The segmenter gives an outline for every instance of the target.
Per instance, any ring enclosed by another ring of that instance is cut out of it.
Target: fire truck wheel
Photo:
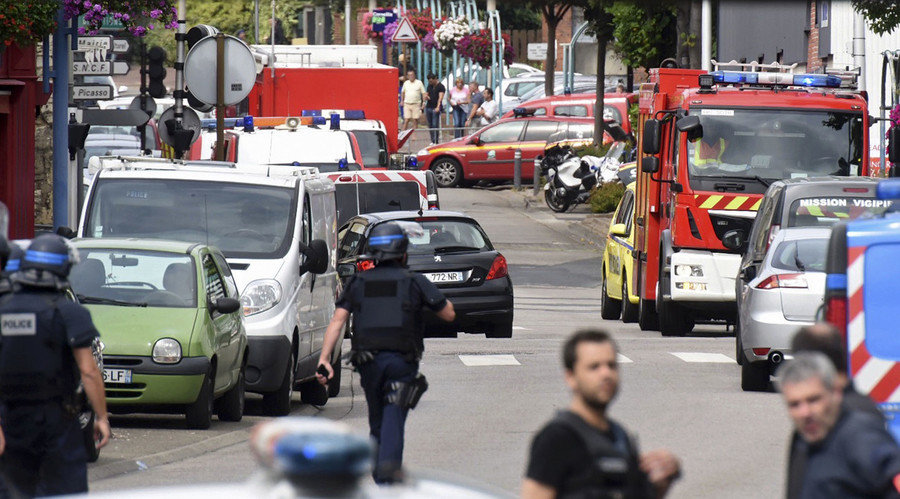
[[[633,323],[638,320],[639,312],[639,304],[632,304],[629,299],[628,282],[627,276],[623,267],[622,276],[622,321],[625,323]]]
[[[638,307],[639,312],[638,315],[638,323],[642,331],[655,331],[659,329],[658,318],[655,309],[655,303],[654,301],[641,298]]]
[[[454,187],[459,186],[463,178],[463,171],[461,165],[455,160],[451,158],[440,158],[433,164],[431,169],[434,173],[436,182],[438,186],[444,188]]]
[[[770,383],[769,371],[768,366],[765,362],[755,362],[753,363],[745,361],[741,367],[741,387],[743,391],[768,391]]]
[[[694,324],[692,319],[687,311],[682,308],[679,304],[672,301],[663,299],[663,295],[662,290],[668,288],[670,280],[667,274],[660,269],[660,278],[658,282],[659,288],[657,294],[657,306],[658,310],[660,331],[663,336],[683,336],[688,333],[693,329]]]
[[[606,320],[616,320],[620,317],[622,306],[622,301],[611,298],[608,294],[606,276],[606,270],[604,266],[604,268],[601,277],[602,286],[601,284],[601,317]]]

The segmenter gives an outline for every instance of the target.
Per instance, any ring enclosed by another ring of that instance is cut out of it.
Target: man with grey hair
[[[801,476],[790,476],[786,494],[788,498],[897,497],[900,493],[900,447],[877,418],[867,413],[846,410],[842,404],[842,385],[837,382],[836,371],[830,360],[820,352],[801,352],[779,369],[777,383],[783,395],[791,418],[799,436],[792,445],[794,451],[807,462]]]

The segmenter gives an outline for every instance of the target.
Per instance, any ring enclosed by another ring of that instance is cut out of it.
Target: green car
[[[149,412],[185,413],[188,427],[202,429],[210,427],[213,411],[224,421],[241,421],[244,407],[244,375],[248,354],[248,343],[241,314],[238,291],[229,266],[219,249],[203,244],[129,239],[84,239],[74,241],[81,261],[72,268],[69,279],[72,288],[81,303],[88,308],[102,339],[103,375],[109,409],[115,413]]]

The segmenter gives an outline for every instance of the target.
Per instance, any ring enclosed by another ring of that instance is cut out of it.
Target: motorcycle
[[[592,156],[578,157],[568,147],[554,146],[548,149],[541,165],[542,171],[548,180],[544,187],[545,201],[550,209],[555,212],[564,212],[577,205],[588,201],[592,189],[599,184],[617,180],[618,167],[625,158],[627,144],[624,140],[613,143],[604,157],[600,158]]]

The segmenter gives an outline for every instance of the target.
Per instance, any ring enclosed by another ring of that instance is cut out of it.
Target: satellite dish
[[[196,112],[188,106],[183,106],[183,117],[182,124],[183,128],[193,131],[191,145],[200,137],[201,122]],[[161,141],[169,145],[174,147],[172,136],[169,133],[166,122],[175,118],[175,107],[171,106],[162,113],[159,120],[158,133]]]
[[[209,36],[198,41],[188,53],[185,62],[184,72],[186,85],[196,99],[211,105],[216,105],[216,83],[217,41],[216,36]],[[231,105],[239,103],[248,95],[256,80],[256,61],[248,46],[240,40],[232,36],[224,36],[225,77],[224,94],[224,105]]]

